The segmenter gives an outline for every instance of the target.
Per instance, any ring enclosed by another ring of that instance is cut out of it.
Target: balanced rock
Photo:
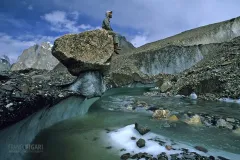
[[[89,31],[76,34],[68,34],[61,37],[54,41],[54,45],[52,50],[52,54],[65,66],[66,66],[71,74],[77,76],[82,72],[93,70],[98,70],[102,71],[106,70],[109,66],[109,62],[114,52],[113,39],[106,31],[102,30],[92,30],[94,31]]]

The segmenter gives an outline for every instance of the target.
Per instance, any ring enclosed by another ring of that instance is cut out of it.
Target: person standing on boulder
[[[102,26],[103,29],[107,30],[109,34],[113,36],[114,46],[114,51],[118,54],[119,54],[118,51],[118,50],[122,50],[121,49],[119,46],[119,35],[113,31],[113,30],[110,25],[110,18],[112,18],[112,11],[107,11],[106,13],[106,17],[103,21]]]

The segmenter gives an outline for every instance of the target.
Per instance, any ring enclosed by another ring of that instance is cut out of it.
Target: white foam
[[[209,153],[204,153],[195,149],[193,146],[187,145],[181,142],[174,142],[168,138],[165,137],[151,132],[149,132],[143,136],[138,133],[134,128],[134,123],[133,125],[129,125],[125,127],[109,133],[105,133],[105,137],[110,144],[116,149],[120,152],[119,155],[124,154],[119,150],[123,148],[127,150],[124,153],[128,153],[134,154],[142,152],[143,153],[145,152],[150,154],[154,156],[155,157],[159,154],[163,152],[165,152],[168,156],[170,159],[170,154],[182,153],[184,151],[180,150],[184,148],[189,150],[189,152],[195,152],[203,156],[222,156],[228,158],[235,159],[240,157],[240,155],[235,154],[223,151],[215,150],[208,149]],[[146,142],[145,147],[141,148],[137,147],[136,143],[139,138],[143,138]],[[159,142],[152,140],[156,139],[166,142],[163,146],[159,145]],[[168,145],[177,150],[167,150],[164,146]],[[136,138],[136,140],[131,140],[131,136]]]
[[[236,103],[240,104],[240,99],[224,98],[220,98],[219,101],[231,103]]]
[[[109,137],[112,142],[117,146],[121,148],[123,148],[130,152],[138,153],[141,152],[146,152],[153,155],[154,156],[156,156],[162,152],[165,152],[169,154],[181,153],[181,151],[167,151],[169,150],[165,149],[165,146],[161,146],[156,142],[151,140],[147,140],[149,139],[157,137],[163,139],[165,139],[164,138],[153,133],[148,133],[142,136],[134,129],[134,125],[130,125],[118,130],[117,132],[113,132],[109,133]],[[146,142],[146,143],[145,147],[141,148],[139,148],[136,146],[136,142],[135,140],[131,140],[131,137],[136,137],[137,140],[141,138],[145,140]]]

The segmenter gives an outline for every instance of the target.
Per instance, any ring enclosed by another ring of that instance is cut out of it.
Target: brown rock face
[[[52,54],[64,65],[66,66],[71,74],[76,76],[85,71],[96,70],[105,71],[110,65],[106,63],[111,60],[110,59],[114,52],[113,41],[112,37],[108,35],[107,31],[101,30],[92,30],[94,31],[89,31],[78,34],[70,34],[63,36],[59,38],[54,42],[54,46],[52,50]]]

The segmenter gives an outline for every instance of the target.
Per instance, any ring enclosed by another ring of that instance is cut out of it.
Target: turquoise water
[[[62,160],[66,159],[71,160],[83,159],[98,160],[108,160],[119,159],[121,153],[119,149],[108,142],[108,138],[106,133],[106,129],[118,129],[134,123],[136,122],[149,127],[153,133],[170,138],[174,141],[187,145],[191,147],[196,146],[203,146],[213,153],[233,159],[240,158],[240,137],[232,133],[232,131],[226,129],[210,128],[203,126],[191,126],[179,121],[180,122],[169,123],[163,120],[152,120],[150,112],[134,112],[125,110],[125,105],[134,100],[143,100],[146,102],[165,108],[178,111],[192,111],[212,113],[223,115],[229,115],[232,117],[239,117],[239,106],[233,104],[198,101],[193,101],[185,99],[169,98],[145,97],[141,95],[139,90],[123,89],[116,94],[106,94],[103,98],[96,102],[91,107],[86,115],[82,117],[77,117],[63,121],[51,127],[44,130],[38,134],[33,143],[38,144],[43,144],[44,148],[44,152],[40,153],[32,153],[27,155],[26,159],[48,160],[53,159],[57,159]],[[166,127],[166,123],[171,124]]]
[[[86,100],[76,97],[72,97],[49,109],[45,109],[9,128],[0,132],[0,139],[1,145],[0,152],[1,156],[4,155],[4,159],[11,159],[16,160],[20,159],[33,160],[51,160],[55,159],[60,160],[111,160],[120,159],[121,154],[126,153],[122,149],[120,144],[116,144],[110,137],[107,131],[116,130],[135,123],[136,122],[150,128],[152,133],[166,137],[175,142],[186,146],[190,148],[194,146],[201,146],[207,148],[210,154],[220,155],[233,160],[240,160],[240,137],[228,129],[210,128],[203,126],[191,126],[181,121],[171,123],[164,120],[153,120],[151,117],[152,113],[144,110],[131,111],[126,109],[126,106],[138,100],[144,101],[151,105],[172,110],[179,113],[188,111],[222,115],[236,118],[240,117],[239,110],[239,105],[235,104],[216,102],[195,101],[187,99],[151,97],[142,96],[142,93],[148,90],[147,88],[139,88],[135,89],[129,88],[121,88],[108,91],[100,100],[94,99]],[[9,153],[6,149],[8,143],[20,144],[24,143],[41,144],[44,148],[39,152],[33,149],[27,153]]]

